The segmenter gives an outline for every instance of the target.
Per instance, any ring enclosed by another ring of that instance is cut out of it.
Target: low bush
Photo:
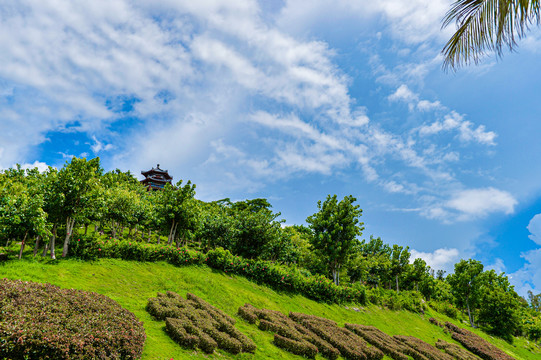
[[[9,359],[138,359],[141,355],[146,337],[142,323],[130,312],[122,308],[118,303],[107,297],[99,294],[71,289],[61,289],[55,285],[0,279],[0,358]]]
[[[415,350],[419,353],[423,355],[425,359],[436,360],[455,360],[452,356],[441,351],[437,348],[432,345],[425,342],[417,338],[410,336],[395,335],[394,338],[402,342]],[[412,356],[414,359],[418,359],[416,357]]]
[[[445,325],[451,333],[452,338],[459,342],[466,348],[484,360],[514,360],[514,358],[510,356],[495,346],[491,344],[479,336],[465,329],[460,328],[453,324],[446,321]]]
[[[442,313],[449,317],[453,319],[458,319],[460,315],[460,313],[458,309],[449,302],[443,301],[435,301],[433,300],[429,302],[429,306],[435,310],[440,313]]]
[[[439,338],[435,345],[438,348],[443,350],[458,360],[480,360],[480,358],[469,351],[455,344],[449,343],[440,339]]]
[[[216,347],[236,355],[241,352],[255,352],[256,346],[254,342],[234,327],[235,320],[221,311],[193,294],[188,293],[186,299],[175,293],[169,291],[165,294],[158,293],[157,297],[149,299],[146,310],[158,320],[166,320],[166,329],[170,336],[182,346],[190,349],[199,348],[207,353],[213,353]]]

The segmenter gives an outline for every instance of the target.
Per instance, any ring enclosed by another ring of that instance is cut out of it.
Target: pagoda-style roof
[[[145,171],[141,171],[141,174],[145,176],[145,177],[152,176],[160,175],[164,177],[165,179],[172,180],[172,177],[168,174],[168,170],[164,170],[160,169],[160,165],[158,164],[157,163],[157,167],[150,170]]]
[[[161,170],[158,163],[157,167],[147,171],[141,171],[141,174],[145,176],[145,179],[139,181],[144,185],[148,187],[148,190],[160,190],[164,188],[167,183],[172,184],[172,176],[169,175],[167,170]]]

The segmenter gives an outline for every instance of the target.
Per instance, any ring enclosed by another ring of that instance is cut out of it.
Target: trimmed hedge
[[[180,248],[170,245],[160,245],[126,240],[104,239],[94,234],[87,236],[73,237],[70,247],[70,256],[88,260],[94,260],[100,258],[117,258],[126,260],[145,261],[153,262],[158,261],[165,261],[178,266],[197,265],[207,265],[212,268],[223,271],[228,274],[235,274],[244,276],[258,283],[264,284],[278,290],[283,290],[301,294],[317,301],[332,303],[341,303],[350,302],[366,304],[366,297],[365,288],[357,284],[353,286],[338,286],[326,277],[318,275],[312,275],[295,267],[286,266],[267,261],[241,258],[233,255],[227,250],[220,248],[211,250],[206,253],[186,248]]]
[[[441,351],[437,348],[417,338],[411,336],[395,335],[393,337],[398,340],[403,342],[405,344],[414,349],[425,357],[425,359],[436,360],[455,360],[452,356]]]
[[[192,294],[188,293],[186,300],[176,293],[168,291],[166,294],[158,293],[157,297],[149,299],[146,310],[157,319],[166,321],[166,330],[173,339],[182,346],[190,349],[199,348],[207,353],[213,353],[216,347],[224,350],[233,354],[237,354],[241,352],[255,352],[256,346],[254,342],[234,327],[235,320],[226,314]]]
[[[134,314],[124,309],[115,301],[103,295],[74,289],[61,289],[55,285],[0,279],[0,358],[16,359],[138,359],[141,355],[146,337],[142,322],[138,321]]]
[[[365,339],[369,343],[378,348],[393,359],[396,360],[409,360],[408,355],[415,359],[422,358],[417,352],[417,351],[406,345],[394,338],[384,333],[375,327],[356,324],[350,324],[346,323],[345,327]]]
[[[294,354],[301,355],[312,359],[318,352],[328,359],[335,360],[341,354],[337,349],[314,333],[277,310],[258,309],[249,304],[245,304],[243,307],[239,308],[238,314],[249,322],[254,324],[259,320],[259,329],[266,331],[275,331],[274,340],[275,345]]]
[[[465,329],[460,328],[452,323],[446,322],[445,325],[451,333],[452,338],[459,342],[466,348],[484,360],[515,360],[515,359],[500,349],[485,340],[479,336]]]
[[[345,328],[338,327],[335,322],[324,318],[298,313],[289,313],[291,317],[306,327],[337,348],[345,359],[352,360],[379,360],[383,358],[384,354],[380,350],[373,346],[369,346],[362,338]]]
[[[454,357],[458,360],[480,360],[480,358],[469,351],[455,344],[452,344],[440,339],[439,338],[435,345],[438,348],[443,350]]]
[[[254,318],[259,320],[258,327],[262,330],[275,332],[275,344],[292,353],[309,357],[313,357],[318,353],[329,359],[335,359],[341,356],[349,360],[381,360],[384,355],[380,350],[367,344],[363,339],[347,329],[339,327],[336,322],[323,318],[305,314],[289,312],[289,318],[280,312],[266,309],[258,309],[246,303],[238,313],[249,322],[255,323]]]

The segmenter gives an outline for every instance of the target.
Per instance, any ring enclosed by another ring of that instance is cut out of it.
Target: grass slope
[[[177,267],[164,263],[142,263],[110,259],[105,259],[95,262],[86,262],[75,260],[63,260],[59,261],[26,259],[21,261],[12,260],[0,265],[0,277],[50,283],[66,288],[74,288],[97,292],[114,299],[144,322],[147,338],[142,359],[208,359],[229,358],[234,356],[221,351],[209,356],[201,352],[185,350],[171,340],[165,332],[165,323],[156,321],[145,311],[148,298],[155,297],[157,292],[173,291],[185,296],[187,292],[193,293],[237,319],[237,327],[245,334],[253,339],[258,348],[255,354],[242,354],[234,357],[241,359],[303,359],[281,350],[272,344],[272,333],[259,331],[256,326],[247,323],[236,315],[237,309],[247,302],[257,307],[278,310],[286,314],[290,311],[307,313],[332,319],[342,325],[346,322],[372,325],[391,335],[399,334],[415,336],[432,344],[439,338],[455,343],[452,339],[439,328],[429,323],[428,318],[432,316],[442,320],[451,320],[442,315],[429,310],[424,316],[404,311],[391,311],[372,306],[362,308],[358,312],[344,306],[323,304],[295,295],[280,293],[266,287],[255,284],[242,277],[231,276],[205,267]],[[541,359],[541,353],[539,348],[522,339],[517,339],[513,346],[501,340],[492,338],[478,331],[473,330],[517,359]],[[465,324],[457,324],[465,328]]]

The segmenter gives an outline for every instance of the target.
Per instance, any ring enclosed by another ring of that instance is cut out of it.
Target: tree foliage
[[[353,250],[359,243],[357,236],[362,235],[363,223],[359,221],[362,211],[359,205],[354,205],[356,199],[350,195],[345,197],[338,203],[336,195],[331,196],[329,194],[324,202],[318,201],[318,212],[308,217],[306,220],[313,232],[312,245],[319,255],[326,260],[329,270],[332,274],[334,282],[339,285],[339,276],[340,268],[350,259],[353,254]]]

